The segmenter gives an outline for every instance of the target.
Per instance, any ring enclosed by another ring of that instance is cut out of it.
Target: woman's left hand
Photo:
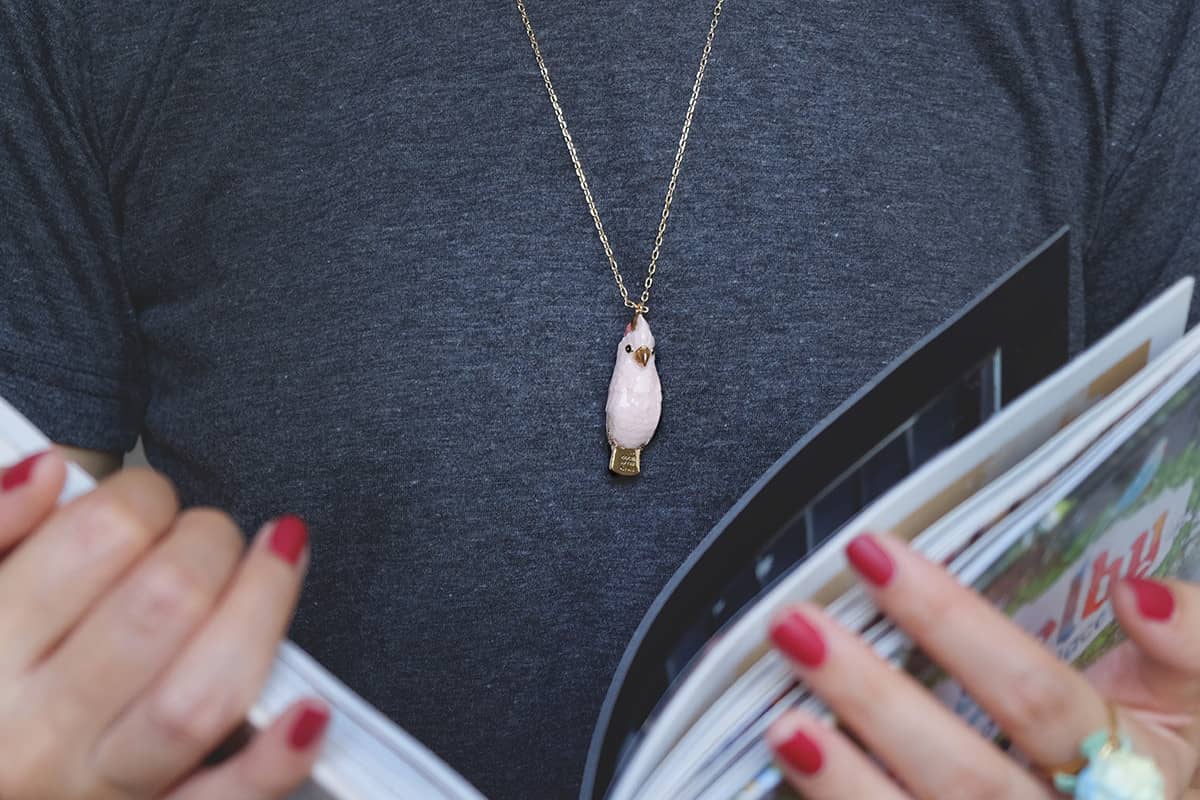
[[[1125,579],[1111,592],[1116,618],[1129,638],[1085,675],[1071,668],[973,591],[959,584],[951,575],[890,537],[863,535],[847,549],[849,560],[869,587],[879,608],[966,690],[1035,765],[1059,765],[1076,761],[1084,737],[1109,727],[1109,702],[1116,708],[1120,732],[1130,737],[1134,751],[1155,761],[1165,780],[1165,799],[1186,797],[1200,761],[1200,587],[1180,582]],[[791,783],[808,800],[867,798],[874,800],[1009,798],[1024,800],[1062,797],[1040,773],[1022,766],[962,721],[907,673],[887,666],[860,638],[841,627],[814,605],[798,605],[781,611],[772,625],[771,637],[805,683],[878,761],[874,762],[842,733],[801,712],[789,712],[767,734]]]

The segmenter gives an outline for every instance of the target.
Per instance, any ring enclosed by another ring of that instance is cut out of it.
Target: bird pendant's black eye
[[[632,346],[628,343],[625,348],[626,353],[631,353],[632,351]]]

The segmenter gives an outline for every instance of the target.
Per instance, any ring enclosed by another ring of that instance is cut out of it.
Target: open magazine
[[[1061,657],[1083,669],[1104,669],[1104,655],[1122,640],[1107,600],[1112,585],[1126,575],[1171,575],[1200,580],[1200,329],[1184,334],[1194,282],[1181,280],[1076,359],[1067,360],[1067,234],[1061,231],[971,304],[917,345],[779,459],[704,540],[657,598],[622,659],[595,729],[580,796],[585,800],[673,797],[756,800],[787,795],[763,736],[769,724],[790,708],[823,709],[768,645],[767,622],[780,607],[800,599],[816,600],[898,666],[911,671],[961,716],[991,737],[999,733],[977,706],[877,612],[846,569],[843,544],[862,530],[891,530],[982,593]],[[302,798],[481,798],[480,794],[444,763],[353,693],[292,643],[285,641],[249,722],[260,726],[300,696],[321,696],[333,710],[327,743]],[[0,465],[49,446],[47,441],[19,412],[0,399]],[[91,478],[72,465],[61,503],[93,488]]]

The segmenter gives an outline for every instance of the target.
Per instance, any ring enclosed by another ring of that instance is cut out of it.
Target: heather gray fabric
[[[729,0],[719,31],[655,287],[652,316],[665,395],[663,423],[636,482],[607,475],[602,410],[614,353],[625,319],[519,22],[510,2],[318,3],[0,0],[0,270],[0,389],[61,443],[124,450],[142,434],[150,460],[177,481],[186,502],[226,506],[250,529],[282,510],[305,514],[314,528],[313,562],[294,638],[495,798],[564,797],[575,791],[595,714],[621,650],[649,602],[685,554],[761,471],[836,404],[1064,222],[1073,226],[1075,344],[1097,336],[1167,281],[1200,265],[1200,19],[1193,2],[1055,3]],[[631,284],[640,283],[710,8],[708,0],[529,3],[613,243]]]

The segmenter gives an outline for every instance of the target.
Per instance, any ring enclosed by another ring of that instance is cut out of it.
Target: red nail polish
[[[864,534],[853,539],[846,549],[848,560],[858,573],[872,584],[878,587],[886,586],[893,576],[895,569],[894,563],[889,555],[870,534]]]
[[[330,718],[330,712],[325,706],[312,703],[305,706],[293,724],[288,739],[289,746],[294,750],[305,750],[319,738],[326,728]]]
[[[12,490],[27,483],[31,476],[34,466],[39,459],[46,454],[46,450],[29,456],[8,468],[0,479],[0,490],[7,491]]]
[[[823,756],[818,746],[813,740],[802,732],[797,730],[785,741],[776,746],[776,751],[787,764],[796,770],[807,775],[813,775],[820,769],[823,763]]]
[[[268,542],[269,549],[285,561],[294,564],[298,561],[308,541],[308,533],[306,524],[299,517],[292,515],[284,515],[278,519]]]
[[[1173,615],[1175,603],[1172,593],[1168,587],[1157,581],[1133,577],[1128,577],[1124,581],[1134,592],[1138,607],[1142,615],[1152,620],[1159,621],[1165,621]]]
[[[791,658],[810,668],[818,667],[825,660],[826,648],[818,630],[799,613],[792,611],[777,622],[770,632],[771,639],[778,648]]]

